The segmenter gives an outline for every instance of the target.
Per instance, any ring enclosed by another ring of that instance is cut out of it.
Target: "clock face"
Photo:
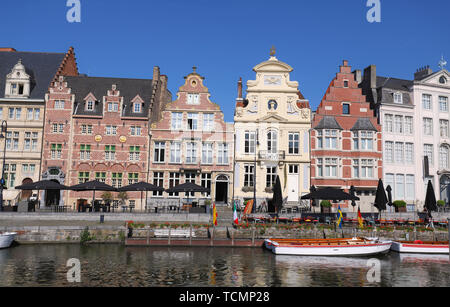
[[[265,76],[264,79],[264,84],[267,85],[281,85],[281,76]]]

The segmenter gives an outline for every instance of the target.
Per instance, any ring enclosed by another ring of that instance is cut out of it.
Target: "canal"
[[[372,267],[367,265],[370,258],[339,258],[276,256],[264,249],[194,248],[128,248],[121,245],[93,245],[83,246],[75,244],[63,245],[24,245],[0,251],[0,286],[37,286],[41,287],[54,286],[78,286],[101,287],[129,286],[134,287],[166,287],[171,286],[186,287],[190,286],[197,287],[267,287],[350,286],[389,287],[393,286],[440,287],[450,285],[450,269],[448,255],[436,256],[404,255],[393,253],[377,257],[380,265],[379,282],[373,281],[369,282],[367,276]],[[79,259],[81,266],[81,283],[68,283],[67,278],[67,261],[72,258]]]

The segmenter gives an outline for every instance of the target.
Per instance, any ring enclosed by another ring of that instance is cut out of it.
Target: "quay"
[[[258,248],[263,247],[264,241],[263,239],[235,239],[237,240],[229,239],[214,239],[200,238],[184,239],[154,238],[150,239],[142,238],[131,238],[125,240],[125,246],[136,247],[134,246],[151,247],[162,247],[166,246],[175,247],[232,247],[237,248],[241,247],[246,248]]]

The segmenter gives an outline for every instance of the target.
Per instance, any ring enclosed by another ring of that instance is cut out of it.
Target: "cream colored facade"
[[[235,177],[234,198],[240,201],[241,206],[245,200],[254,199],[253,176],[256,180],[256,198],[258,206],[273,198],[272,188],[278,174],[282,185],[283,198],[287,198],[285,207],[302,205],[307,206],[306,202],[299,201],[302,195],[309,193],[310,183],[310,146],[311,112],[308,101],[304,99],[298,88],[298,82],[290,81],[290,73],[294,70],[289,65],[280,61],[275,57],[273,52],[269,60],[258,65],[253,69],[256,73],[256,80],[247,81],[247,93],[246,98],[238,97],[235,113]],[[256,163],[256,173],[254,168]]]

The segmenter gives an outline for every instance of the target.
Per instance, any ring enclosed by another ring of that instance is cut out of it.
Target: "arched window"
[[[449,163],[449,147],[445,145],[444,145],[440,147],[439,156],[439,165],[441,169],[448,169]]]
[[[267,150],[271,153],[277,153],[278,149],[278,135],[276,131],[272,130],[267,133]]]

